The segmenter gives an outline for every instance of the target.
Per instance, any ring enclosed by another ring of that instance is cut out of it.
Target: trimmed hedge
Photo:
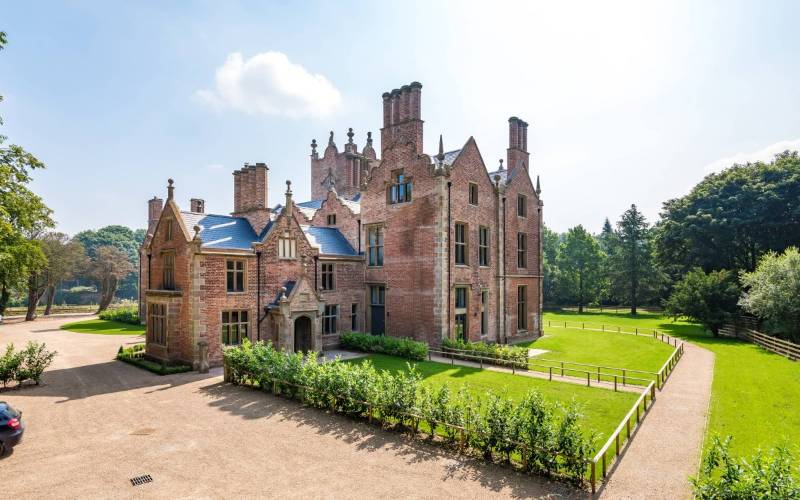
[[[379,335],[374,335],[350,332],[341,333],[339,340],[340,344],[343,348],[367,352],[379,353],[401,357],[414,360],[423,360],[427,358],[428,354],[428,347],[426,343],[407,338],[402,338]]]
[[[165,364],[161,362],[148,359],[145,354],[145,344],[136,344],[127,348],[120,347],[116,359],[133,365],[142,368],[158,375],[167,375],[192,371],[192,367],[184,364]]]
[[[411,430],[415,435],[421,430],[456,449],[480,454],[487,459],[505,463],[512,461],[525,471],[564,479],[576,484],[583,484],[596,437],[585,437],[578,422],[581,416],[578,407],[573,404],[565,408],[547,403],[538,391],[530,391],[519,403],[488,391],[486,398],[475,398],[465,386],[457,394],[451,394],[447,385],[432,389],[422,384],[422,378],[412,364],[406,372],[377,371],[370,362],[349,363],[338,360],[319,364],[316,353],[303,354],[276,351],[270,343],[251,343],[245,340],[241,346],[226,348],[224,352],[226,379],[234,383],[260,387],[263,391],[295,398],[310,406],[380,423],[385,427],[394,426]]]
[[[120,308],[107,309],[99,313],[98,317],[104,320],[121,322],[127,324],[140,325],[141,323],[139,316],[139,312],[137,307],[118,307]]]
[[[479,356],[499,361],[495,364],[501,365],[505,362],[513,361],[519,367],[519,365],[527,365],[528,359],[528,348],[496,344],[492,344],[481,342],[467,342],[459,340],[443,339],[442,343],[443,351],[450,351],[454,350],[465,351],[458,354],[454,353],[453,356],[458,359],[475,360],[470,358],[459,356],[459,354],[471,356]]]
[[[39,385],[44,371],[52,362],[58,352],[46,350],[46,344],[33,341],[29,341],[24,349],[16,352],[13,343],[7,345],[5,353],[0,358],[0,381],[5,389],[11,381],[17,382],[17,387],[21,387],[24,382],[31,381]]]

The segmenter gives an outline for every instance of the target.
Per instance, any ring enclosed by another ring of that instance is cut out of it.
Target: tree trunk
[[[0,316],[4,316],[8,303],[10,299],[10,292],[4,284],[0,290]]]
[[[108,308],[114,297],[116,291],[117,285],[117,280],[114,276],[104,279],[101,288],[101,295],[99,303],[98,313],[102,312]]]
[[[37,277],[35,273],[29,277],[28,284],[28,303],[25,321],[33,321],[36,317],[36,310],[40,297],[39,290],[37,286]]]
[[[46,307],[44,312],[44,316],[50,316],[51,312],[54,301],[55,291],[55,285],[50,285],[47,290],[47,298]]]

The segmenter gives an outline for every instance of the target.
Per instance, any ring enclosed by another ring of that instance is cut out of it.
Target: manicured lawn
[[[699,326],[681,321],[675,322],[658,314],[644,313],[634,317],[627,314],[592,313],[579,315],[575,313],[545,313],[544,321],[580,321],[646,328],[654,328],[714,352],[716,357],[712,390],[711,411],[706,439],[706,445],[714,434],[733,436],[732,447],[734,453],[750,457],[758,447],[766,449],[782,443],[788,443],[795,446],[794,451],[800,453],[797,445],[800,441],[800,363],[769,352],[753,344],[733,339],[715,338]]]
[[[517,345],[550,351],[536,357],[547,360],[570,361],[619,368],[623,368],[653,372],[657,372],[673,352],[673,347],[646,335],[638,336],[613,332],[598,332],[573,328],[547,327],[545,322],[545,335],[537,340]],[[652,379],[643,374],[635,374],[634,377]]]
[[[61,329],[79,333],[84,333],[108,335],[143,335],[145,332],[145,327],[142,325],[134,325],[120,322],[97,319],[88,320],[64,324]]]
[[[545,380],[461,366],[454,366],[436,362],[420,361],[415,363],[424,383],[434,387],[448,384],[454,393],[466,384],[475,397],[485,398],[487,393],[491,391],[498,393],[506,392],[509,398],[516,400],[521,399],[529,390],[537,390],[548,400],[554,403],[567,404],[574,400],[581,404],[584,415],[582,426],[587,433],[594,431],[602,434],[597,444],[598,449],[618,425],[638,397],[635,393],[621,392]],[[369,358],[377,369],[396,371],[407,370],[407,360],[395,357],[377,354],[350,361],[361,362]]]

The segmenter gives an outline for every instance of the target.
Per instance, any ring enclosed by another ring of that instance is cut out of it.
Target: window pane
[[[248,320],[248,312],[246,311],[241,311],[240,314],[240,321],[244,323],[246,323]]]
[[[239,315],[238,311],[233,311],[230,313],[231,317],[231,323],[237,323],[239,320]]]

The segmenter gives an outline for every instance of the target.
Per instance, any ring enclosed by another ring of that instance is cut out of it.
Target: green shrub
[[[413,365],[403,372],[377,371],[369,361],[362,363],[348,363],[337,360],[320,364],[315,353],[305,355],[278,351],[269,343],[251,343],[245,340],[241,346],[226,348],[224,354],[226,369],[232,382],[257,386],[266,391],[278,390],[281,394],[299,399],[307,405],[357,417],[370,416],[385,426],[398,425],[416,430],[420,421],[427,425],[430,437],[440,435],[448,442],[454,444],[464,438],[465,444],[488,459],[500,457],[507,461],[521,457],[529,471],[563,477],[572,482],[584,482],[593,439],[583,437],[578,421],[580,417],[576,406],[562,410],[546,404],[539,392],[531,391],[518,404],[503,395],[488,393],[485,399],[473,397],[465,386],[454,396],[446,385],[434,390],[426,386]]]
[[[477,361],[470,356],[478,356],[483,357],[485,362],[501,365],[512,362],[518,366],[522,365],[526,366],[528,359],[528,348],[481,342],[468,342],[460,340],[443,339],[442,344],[443,351],[448,352],[453,352],[452,356],[458,359],[463,359]],[[464,351],[457,353],[454,351]]]
[[[167,375],[192,371],[192,367],[184,364],[169,364],[147,358],[145,351],[145,344],[135,344],[126,348],[120,347],[116,359],[147,370],[158,375]]]
[[[140,325],[141,323],[139,316],[139,312],[137,307],[133,306],[134,307],[122,307],[110,309],[107,309],[99,313],[99,318],[104,320],[121,322],[127,324]]]
[[[715,435],[711,447],[705,455],[699,477],[690,478],[694,491],[695,497],[699,499],[796,499],[800,498],[800,469],[796,465],[791,451],[785,447],[779,447],[766,454],[760,451],[750,460],[739,459],[731,456],[730,447],[731,435],[722,440]]]
[[[10,344],[6,347],[6,351],[0,359],[0,380],[5,388],[12,381],[17,382],[18,386],[27,381],[31,381],[38,385],[40,384],[42,374],[52,362],[57,353],[54,351],[47,351],[46,344],[33,341],[29,341],[24,349],[20,351],[15,351],[14,345]]]
[[[423,360],[427,358],[428,354],[428,347],[426,343],[413,340],[409,338],[400,338],[396,337],[372,335],[352,332],[345,332],[340,335],[340,344],[343,348],[367,352],[373,352],[402,357],[414,360]]]

